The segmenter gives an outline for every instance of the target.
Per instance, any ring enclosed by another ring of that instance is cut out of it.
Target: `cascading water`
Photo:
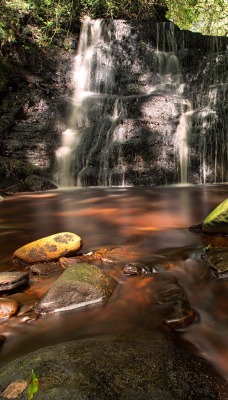
[[[149,21],[90,21],[87,17],[83,22],[78,51],[75,62],[75,90],[71,116],[67,130],[63,134],[62,146],[57,152],[59,163],[59,185],[70,186],[77,182],[77,186],[117,186],[155,185],[179,183],[201,183],[227,181],[228,152],[225,113],[225,66],[224,43],[220,40],[215,41],[207,39],[207,45],[200,42],[203,37],[180,31],[170,22],[161,23]],[[191,39],[198,40],[197,45],[205,56],[192,62]],[[197,74],[192,69],[197,60]]]
[[[175,105],[180,108],[181,113],[175,136],[174,151],[177,162],[177,169],[180,170],[179,177],[180,175],[179,181],[182,185],[188,182],[188,139],[189,132],[191,128],[190,118],[192,111],[192,107],[191,102],[183,97],[185,85],[183,82],[183,75],[180,68],[179,60],[175,53],[176,47],[173,24],[170,24],[170,30],[168,30],[167,38],[168,46],[170,51],[165,51],[166,47],[166,39],[165,22],[162,25],[162,35],[160,35],[159,26],[158,23],[157,34],[157,48],[158,50],[160,36],[161,36],[162,40],[163,51],[157,51],[159,69],[159,73],[161,80],[161,84],[157,87],[164,92],[170,92],[175,98]]]
[[[107,92],[112,90],[112,66],[107,56],[104,63],[98,48],[96,48],[96,59],[95,56],[95,47],[100,39],[104,22],[101,20],[96,20],[92,26],[89,17],[85,17],[82,26],[77,54],[75,58],[75,63],[73,73],[74,85],[75,89],[73,99],[73,105],[69,123],[69,128],[64,131],[62,135],[62,146],[58,149],[56,154],[59,166],[59,177],[58,181],[60,186],[74,186],[74,159],[76,148],[80,138],[81,128],[91,124],[88,118],[89,106],[89,99],[101,91]],[[95,62],[98,66],[95,71],[95,77],[93,66]],[[105,47],[103,42],[103,52]],[[78,178],[78,184],[80,182]]]
[[[189,137],[191,128],[191,124],[193,111],[191,102],[186,99],[183,103],[183,111],[180,117],[176,132],[176,152],[179,156],[180,170],[180,184],[184,184],[188,183],[188,166],[189,144]],[[188,109],[185,112],[184,109]]]
[[[207,183],[226,182],[228,179],[228,160],[227,107],[227,95],[228,91],[227,78],[227,38],[207,37],[207,52],[201,59],[199,67],[195,75],[191,80],[191,85],[188,86],[188,92],[193,105],[193,109],[191,113],[191,127],[189,145],[189,173],[192,183]]]

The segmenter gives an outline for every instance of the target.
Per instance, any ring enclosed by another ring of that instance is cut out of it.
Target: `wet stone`
[[[30,271],[35,274],[40,275],[50,276],[58,274],[61,274],[63,271],[63,267],[58,263],[39,263],[35,264],[30,267]]]
[[[18,312],[17,315],[20,316],[25,315],[23,314],[27,313],[33,309],[37,302],[37,298],[31,295],[23,293],[16,293],[7,297],[10,299],[17,301],[20,307]]]
[[[81,248],[83,244],[81,238],[77,235],[73,233],[69,232],[62,232],[43,238],[39,239],[33,242],[27,244],[23,246],[14,252],[13,257],[14,261],[24,263],[31,264],[48,261],[54,261],[58,260],[61,256],[67,256],[76,254]]]
[[[154,277],[154,282],[153,286],[154,290],[154,296],[158,305],[160,318],[164,321],[166,325],[173,329],[181,329],[186,327],[190,325],[194,320],[196,316],[194,309],[192,309],[185,292],[178,282],[175,277],[165,273],[161,274],[156,274]]]
[[[0,273],[0,291],[7,291],[11,290],[28,283],[29,281],[29,276],[28,272],[11,271],[9,272],[4,272]]]
[[[19,306],[17,302],[15,300],[4,298],[0,298],[0,318],[6,318],[16,314]]]
[[[38,313],[46,313],[55,312],[74,309],[103,301],[113,294],[113,292],[117,286],[117,282],[106,273],[95,266],[87,263],[82,263],[68,266],[65,270],[43,297],[34,310]]]
[[[151,268],[145,265],[146,264],[138,263],[130,263],[125,266],[123,271],[124,275],[132,276],[137,275],[143,275],[151,273]]]
[[[217,278],[228,278],[228,248],[215,248],[207,246],[209,247],[206,250],[202,255],[202,259],[206,262],[212,271],[213,271]]]
[[[39,387],[37,392],[34,396],[34,400],[77,400],[81,399],[114,400],[118,399],[125,400],[227,400],[228,383],[209,365],[199,358],[193,356],[166,338],[153,337],[154,340],[143,341],[129,337],[125,339],[112,338],[114,340],[93,340],[87,339],[68,342],[38,350],[5,365],[0,371],[0,397],[11,383],[17,380],[28,381],[33,369],[39,381]],[[19,398],[23,400],[28,399],[27,392]]]

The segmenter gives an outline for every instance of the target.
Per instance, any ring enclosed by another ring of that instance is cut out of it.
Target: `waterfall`
[[[180,173],[180,183],[185,184],[189,182],[188,177],[188,166],[189,144],[189,136],[191,128],[193,110],[191,102],[185,100],[182,107],[183,111],[180,117],[179,123],[177,127],[176,134],[176,147],[177,159],[179,155]],[[185,107],[188,109],[184,112]]]
[[[124,116],[124,111],[123,106],[122,99],[117,97],[114,102],[113,113],[111,119],[111,125],[107,131],[105,140],[105,144],[102,151],[99,169],[99,179],[98,184],[101,186],[111,186],[111,182],[112,172],[110,169],[109,160],[109,149],[111,144],[113,140],[112,136],[116,128],[120,122],[120,118]],[[122,186],[125,186],[124,173],[124,165],[122,165],[121,154],[118,154],[118,164],[123,172],[122,174],[123,176]]]
[[[105,47],[105,42],[103,42],[103,48],[100,50],[96,47],[101,37],[104,21],[98,19],[92,24],[89,17],[85,17],[83,21],[79,42],[78,50],[75,59],[73,74],[74,87],[73,104],[69,121],[69,127],[62,134],[62,146],[57,150],[56,154],[59,167],[59,178],[58,180],[59,186],[74,186],[74,158],[76,149],[79,142],[82,129],[90,124],[88,116],[89,113],[90,99],[103,91],[104,93],[111,92],[113,83],[112,76],[112,66],[110,61],[108,51],[105,61],[103,55]],[[94,75],[94,64],[97,65]],[[80,185],[80,179],[76,182]]]
[[[172,22],[106,20],[91,21],[87,16],[82,24],[78,49],[74,65],[74,93],[72,101],[72,111],[66,129],[62,134],[62,143],[56,154],[58,161],[58,182],[60,186],[141,186],[180,183],[202,183],[227,181],[228,175],[228,141],[226,107],[227,85],[225,78],[226,70],[225,41],[217,40],[178,30]]]

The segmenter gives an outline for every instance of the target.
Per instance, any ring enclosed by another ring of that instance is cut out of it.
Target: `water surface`
[[[123,275],[123,266],[130,261],[139,261],[146,264],[160,263],[166,260],[171,266],[170,274],[174,275],[185,289],[191,303],[198,313],[197,321],[190,327],[175,335],[193,345],[197,354],[206,358],[216,367],[223,376],[228,376],[228,304],[227,300],[228,288],[228,281],[216,279],[200,257],[203,248],[209,244],[228,247],[228,238],[207,236],[189,231],[188,226],[201,222],[211,210],[227,197],[227,185],[209,185],[207,186],[180,186],[137,188],[133,187],[103,188],[78,188],[31,194],[23,194],[5,198],[0,204],[0,272],[17,268],[12,262],[12,254],[19,247],[36,239],[63,231],[69,231],[78,234],[83,240],[83,252],[87,252],[103,246],[120,246],[119,258],[112,264],[104,265],[104,269],[119,281],[119,287],[107,305],[100,305],[79,310],[47,316],[33,322],[20,324],[17,317],[1,324],[0,329],[7,339],[1,350],[1,365],[18,356],[43,346],[75,338],[110,335],[116,332],[122,333],[139,329],[152,339],[159,332],[160,326],[159,314],[153,299],[151,283],[154,278],[150,275],[133,278],[128,278]],[[43,293],[51,283],[51,279],[43,278],[32,282],[29,287],[22,289],[27,293]]]

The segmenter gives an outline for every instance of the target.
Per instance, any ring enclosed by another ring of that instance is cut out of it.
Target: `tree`
[[[200,32],[205,35],[224,36],[228,36],[228,13],[227,0],[166,0],[169,10],[166,17],[170,19],[182,29]]]

